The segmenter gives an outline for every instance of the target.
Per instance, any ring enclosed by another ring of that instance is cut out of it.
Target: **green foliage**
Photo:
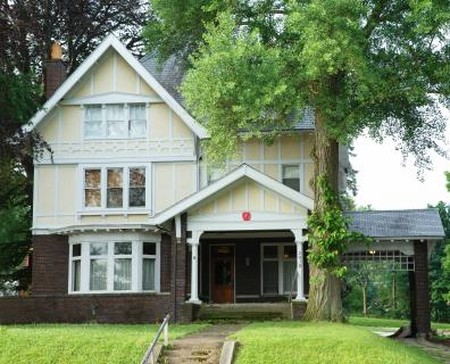
[[[259,137],[286,127],[288,114],[292,111],[294,106],[299,106],[295,90],[289,83],[281,56],[281,50],[275,47],[268,48],[261,41],[261,35],[258,29],[251,31],[243,29],[237,33],[235,30],[237,26],[233,17],[228,11],[219,15],[216,26],[208,25],[204,39],[205,43],[192,58],[193,69],[188,71],[182,90],[188,106],[195,111],[195,115],[208,129],[212,137],[208,146],[208,157],[216,162],[235,154],[240,132],[245,131],[245,138],[255,136]],[[254,126],[256,120],[258,126],[256,130]]]
[[[322,192],[324,204],[323,212],[315,211],[308,216],[308,225],[309,231],[308,236],[308,240],[311,246],[308,253],[308,260],[314,265],[333,274],[338,277],[342,277],[346,273],[346,268],[341,261],[341,255],[347,248],[349,242],[365,240],[365,237],[358,233],[348,231],[348,220],[344,216],[342,210],[339,205],[337,197],[323,176],[319,176],[317,180],[318,188]]]
[[[433,320],[440,322],[450,322],[450,306],[448,303],[450,300],[449,294],[450,280],[450,256],[450,207],[443,202],[439,202],[436,207],[438,208],[441,219],[443,225],[446,238],[444,240],[437,242],[432,252],[429,267],[431,315]]]

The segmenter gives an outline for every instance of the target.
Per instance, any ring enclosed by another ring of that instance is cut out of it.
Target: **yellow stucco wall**
[[[190,211],[190,216],[212,214],[223,214],[239,212],[246,210],[253,212],[278,213],[296,213],[307,214],[307,209],[281,196],[276,193],[261,186],[257,183],[248,179],[245,181],[236,183],[229,188],[218,195],[212,196],[211,198]]]
[[[195,163],[154,163],[153,168],[153,183],[154,199],[153,204],[155,214],[169,207],[176,202],[195,192],[196,188],[195,170],[196,166]]]

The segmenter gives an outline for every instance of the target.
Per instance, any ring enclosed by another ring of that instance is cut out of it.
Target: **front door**
[[[211,270],[210,274],[211,280],[211,300],[215,303],[234,303],[234,245],[218,245],[220,246],[213,245],[211,248]]]

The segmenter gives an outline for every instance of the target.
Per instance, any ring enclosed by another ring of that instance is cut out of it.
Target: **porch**
[[[302,317],[306,309],[306,302],[280,302],[276,303],[249,303],[227,304],[209,304],[205,303],[199,306],[195,317],[196,319],[210,321],[221,321],[225,320],[232,321],[258,321],[281,320],[290,320]]]

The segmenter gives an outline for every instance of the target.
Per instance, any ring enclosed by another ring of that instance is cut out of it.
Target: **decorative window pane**
[[[81,256],[81,244],[73,244],[72,249],[72,257],[77,257]]]
[[[147,291],[147,290],[151,291],[155,290],[155,259],[153,258],[144,258],[143,261],[142,283],[142,289]]]
[[[72,290],[75,291],[80,291],[81,271],[81,260],[74,260],[72,264]]]
[[[96,242],[94,243],[90,243],[90,255],[93,256],[97,256],[106,255],[108,252],[108,244],[104,242]]]
[[[278,261],[263,261],[263,294],[278,294]]]
[[[129,207],[140,207],[145,206],[146,201],[145,200],[145,168],[130,168],[129,179],[130,179],[129,192]]]
[[[146,110],[145,105],[141,104],[136,105],[131,105],[129,110],[130,114],[129,129],[129,136],[133,138],[140,137],[145,137],[147,125],[146,118]]]
[[[277,246],[264,246],[263,249],[263,253],[264,259],[276,259],[278,256],[278,250]]]
[[[143,245],[143,254],[146,255],[156,255],[156,244],[154,243],[144,242]]]
[[[96,291],[105,290],[107,289],[107,259],[91,259],[90,264],[90,290]]]
[[[84,188],[85,194],[84,192],[85,207],[101,207],[101,169],[86,169],[84,179]]]
[[[282,173],[283,173],[282,179],[282,183],[291,188],[297,191],[300,191],[300,169],[299,165],[285,165],[284,164]]]
[[[129,258],[119,258],[114,260],[114,290],[131,290],[131,264],[132,260]]]
[[[283,264],[283,280],[284,292],[287,293],[292,291],[296,291],[296,283],[297,279],[296,272],[296,261],[284,261]]]
[[[114,254],[117,255],[131,255],[132,253],[132,246],[131,242],[119,242],[114,244]]]
[[[120,168],[107,169],[107,208],[116,208],[123,207],[123,170],[124,169]]]
[[[283,258],[286,259],[296,259],[296,246],[294,245],[285,245],[284,247],[284,251]]]

